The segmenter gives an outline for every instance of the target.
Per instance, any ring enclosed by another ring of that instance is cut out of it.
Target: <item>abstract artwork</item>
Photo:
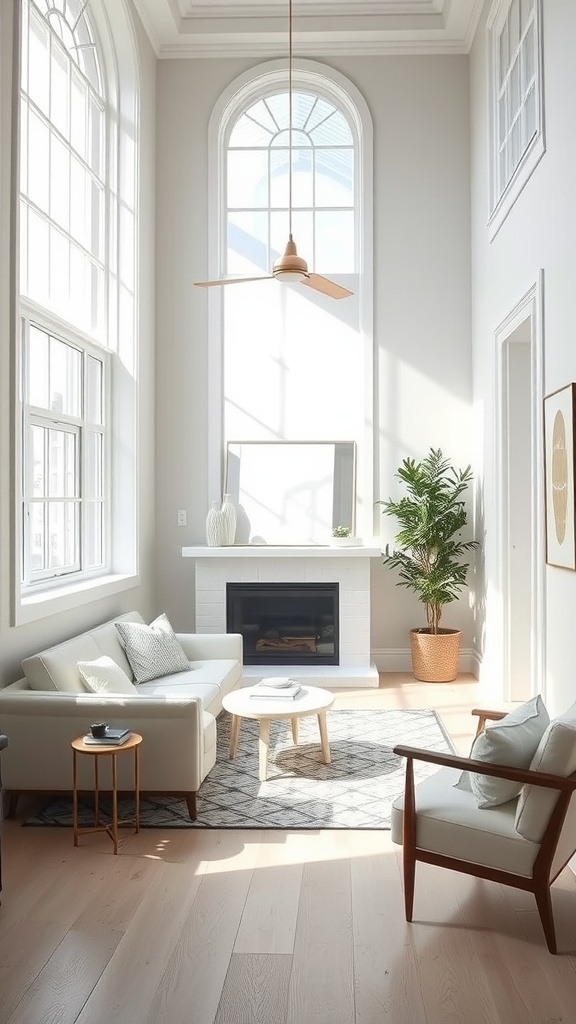
[[[544,398],[544,406],[546,542],[546,560],[548,564],[576,570],[575,491],[574,419],[576,406],[576,383],[571,383]]]

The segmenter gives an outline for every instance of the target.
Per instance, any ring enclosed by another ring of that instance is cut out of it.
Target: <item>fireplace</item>
[[[226,584],[226,631],[241,633],[243,637],[245,665],[339,665],[339,583],[293,583],[269,582],[243,583]]]

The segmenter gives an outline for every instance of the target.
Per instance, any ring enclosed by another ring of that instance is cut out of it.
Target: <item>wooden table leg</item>
[[[232,715],[230,738],[230,744],[229,755],[230,759],[234,758],[236,753],[239,737],[241,717],[237,715]]]
[[[327,731],[326,712],[322,712],[317,715],[321,740],[321,744],[323,759],[324,764],[331,764],[331,755]]]
[[[270,720],[266,718],[260,718],[259,743],[259,777],[260,781],[265,781],[267,777],[269,738]]]
[[[117,762],[116,753],[111,753],[112,767],[112,836],[114,847],[114,854],[118,854],[118,807],[117,784]]]
[[[290,724],[292,727],[292,741],[295,747],[299,746],[298,745],[298,722],[301,720],[298,718],[290,718]]]
[[[135,832],[138,833],[140,824],[140,781],[139,758],[139,746],[136,746],[134,750],[135,760],[134,768],[135,778],[135,792],[134,796],[135,806]]]
[[[73,762],[73,843],[74,847],[78,847],[78,803],[77,780],[77,753],[74,748],[72,752]]]
[[[94,767],[95,789],[95,826],[100,826],[101,822],[100,817],[99,782],[99,763],[98,756],[94,756]]]

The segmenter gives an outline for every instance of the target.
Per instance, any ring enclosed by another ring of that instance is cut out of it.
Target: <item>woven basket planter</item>
[[[426,629],[419,629],[415,628],[410,630],[410,637],[413,674],[417,680],[428,682],[447,682],[452,681],[457,677],[461,634],[460,630],[442,629],[436,634],[432,634]]]

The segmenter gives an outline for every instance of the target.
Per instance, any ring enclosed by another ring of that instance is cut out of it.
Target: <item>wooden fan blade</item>
[[[274,275],[262,275],[264,276],[240,278],[230,278],[210,281],[198,282],[194,282],[194,286],[207,287],[234,284],[268,279],[272,279]]]
[[[341,299],[352,295],[353,292],[320,275],[312,273],[302,280],[301,283],[314,289],[335,299]]]

